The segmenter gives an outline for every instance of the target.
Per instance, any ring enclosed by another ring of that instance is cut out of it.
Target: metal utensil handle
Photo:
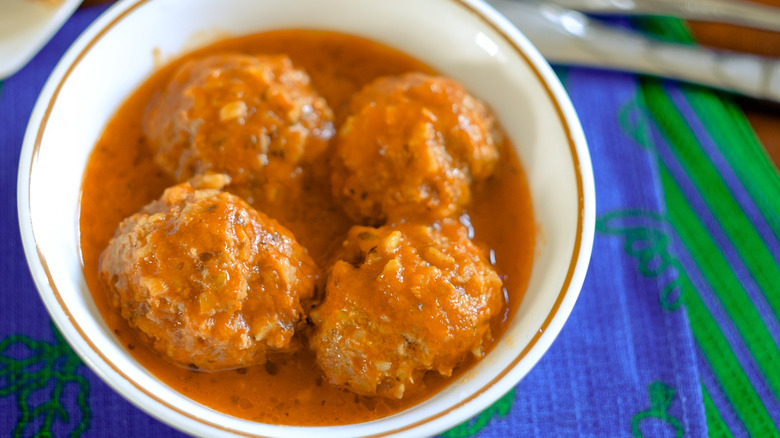
[[[780,101],[780,60],[745,54],[715,51],[701,47],[667,43],[651,39],[636,32],[610,27],[599,23],[578,12],[549,3],[538,3],[508,0],[488,0],[491,4],[530,39],[548,61],[552,63],[588,66],[646,74],[700,84],[761,99]]]
[[[550,0],[559,5],[585,12],[635,14],[670,15],[688,19],[726,23],[774,31],[780,31],[780,8],[739,0]]]
[[[602,67],[610,65],[614,68],[697,83],[757,98],[773,100],[780,102],[780,62],[774,59],[745,54],[715,51],[699,47],[665,43],[631,34],[623,36],[624,40],[617,44],[597,43],[582,38],[583,50],[589,50],[594,56],[589,65]],[[633,50],[628,49],[633,44]]]

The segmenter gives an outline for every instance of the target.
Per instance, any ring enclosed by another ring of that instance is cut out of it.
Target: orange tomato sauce
[[[237,417],[265,423],[295,425],[328,425],[364,422],[387,416],[419,403],[459,376],[473,361],[461,364],[452,377],[444,378],[432,372],[425,376],[426,391],[400,400],[361,396],[329,384],[315,363],[313,354],[304,349],[290,356],[271,356],[265,365],[215,372],[201,372],[183,368],[167,362],[146,346],[108,301],[106,293],[99,281],[98,259],[121,220],[160,196],[165,188],[176,183],[154,163],[153,153],[146,144],[141,126],[146,105],[177,67],[191,57],[228,51],[251,54],[287,54],[295,65],[307,71],[316,90],[326,99],[336,115],[336,129],[345,117],[345,111],[351,95],[376,77],[415,71],[435,73],[431,68],[404,54],[379,44],[352,36],[320,31],[284,30],[226,40],[184,56],[157,72],[134,92],[113,117],[94,148],[84,176],[81,201],[81,254],[85,277],[95,302],[106,322],[129,352],[155,376],[184,395],[206,406]],[[501,149],[502,157],[493,176],[473,187],[473,200],[466,210],[475,231],[474,241],[489,254],[504,282],[507,304],[504,314],[493,323],[494,338],[500,337],[516,310],[526,288],[532,262],[535,231],[529,193],[523,171],[510,144],[506,140]],[[292,231],[321,267],[325,267],[332,251],[341,244],[351,223],[337,205],[333,205],[327,178],[327,159],[323,161],[295,205],[262,206],[265,213],[275,218]]]

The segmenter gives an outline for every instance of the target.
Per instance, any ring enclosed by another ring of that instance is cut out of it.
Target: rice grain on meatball
[[[466,356],[481,357],[484,353],[483,347],[491,341],[490,319],[501,312],[504,305],[502,282],[481,251],[469,239],[465,227],[453,220],[445,220],[441,227],[407,224],[377,228],[356,226],[349,231],[341,259],[330,268],[324,301],[309,313],[315,327],[309,336],[309,345],[315,353],[317,362],[331,383],[344,386],[359,394],[399,398],[421,387],[422,376],[430,370],[447,377]]]
[[[195,175],[208,172],[229,174],[234,186],[250,194],[250,189],[259,193],[262,199],[276,200],[298,173],[300,164],[311,161],[320,155],[335,132],[332,112],[327,103],[312,87],[307,73],[295,67],[287,56],[253,56],[237,54],[219,54],[193,60],[182,65],[175,73],[158,99],[152,101],[145,114],[144,130],[156,155],[156,161],[180,183]]]
[[[246,366],[265,362],[267,351],[283,351],[291,347],[291,340],[303,317],[303,306],[312,298],[317,271],[312,259],[289,231],[236,196],[219,190],[228,180],[224,175],[211,175],[194,179],[195,189],[189,181],[167,189],[159,200],[153,201],[137,213],[123,220],[99,260],[100,278],[109,295],[109,301],[157,352],[174,363],[206,370],[217,370]]]
[[[455,215],[471,198],[470,186],[472,182],[486,179],[492,172],[499,156],[494,136],[495,124],[494,117],[484,104],[469,94],[462,86],[452,79],[425,75],[421,73],[410,73],[405,75],[379,78],[356,94],[350,104],[350,113],[337,135],[336,150],[332,160],[332,182],[334,195],[353,219],[364,224],[380,225],[389,217],[414,217],[435,220]]]

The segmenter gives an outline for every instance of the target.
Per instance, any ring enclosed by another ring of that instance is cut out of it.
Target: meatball
[[[314,327],[309,334],[309,343],[324,374],[331,383],[344,386],[359,394],[399,399],[421,387],[423,374],[431,370],[448,377],[454,368],[469,355],[480,357],[484,354],[483,347],[492,340],[490,319],[500,314],[505,304],[502,282],[481,251],[469,240],[466,228],[450,218],[439,226],[404,224],[378,228],[355,226],[349,231],[341,258],[330,269],[323,302],[309,313]]]
[[[333,114],[326,101],[315,92],[305,71],[296,68],[287,56],[252,56],[236,54],[221,54],[188,61],[177,70],[159,97],[151,102],[144,117],[144,132],[155,153],[156,162],[181,183],[194,175],[210,172],[228,174],[239,193],[248,198],[257,193],[261,199],[276,200],[290,181],[298,177],[301,163],[310,162],[322,153],[335,132]]]
[[[356,94],[350,104],[350,113],[338,133],[335,153],[332,159],[332,179],[333,193],[353,219],[364,224],[378,225],[384,223],[388,216],[439,219],[453,215],[470,200],[471,182],[485,179],[491,174],[499,157],[495,136],[495,120],[488,108],[452,79],[430,76],[419,73],[410,73],[402,76],[379,78]]]
[[[147,205],[139,212],[122,221],[99,260],[100,279],[108,293],[110,302],[156,351],[175,364],[206,370],[218,370],[263,363],[268,351],[284,351],[290,348],[293,335],[304,317],[302,308],[313,296],[317,272],[313,260],[289,231],[236,196],[216,189],[229,181],[225,175],[210,175],[168,188],[160,198]]]

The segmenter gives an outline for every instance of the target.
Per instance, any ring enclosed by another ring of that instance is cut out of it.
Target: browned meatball
[[[234,54],[221,54],[193,60],[181,66],[169,82],[160,97],[151,103],[145,115],[144,130],[156,154],[156,161],[181,183],[194,175],[209,172],[229,174],[235,187],[252,190],[263,199],[275,200],[300,172],[299,164],[315,159],[324,150],[329,139],[335,134],[332,112],[325,100],[314,91],[306,72],[295,67],[287,56],[253,56]]]
[[[289,231],[236,196],[211,187],[220,187],[229,180],[224,175],[211,175],[198,179],[200,189],[196,189],[188,182],[167,189],[162,196],[122,222],[99,259],[100,277],[112,303],[131,326],[137,329],[162,356],[177,364],[207,370],[218,370],[265,362],[267,351],[287,349],[303,316],[302,303],[313,297],[316,272],[314,262]]]
[[[362,89],[351,101],[350,114],[338,133],[333,164],[332,182],[334,194],[351,217],[360,222],[375,225],[383,223],[387,217],[417,217],[435,219],[451,216],[470,201],[470,183],[489,177],[499,156],[493,136],[494,118],[488,109],[454,80],[415,73],[401,76],[380,78]]]
[[[330,268],[324,301],[309,314],[315,326],[309,337],[309,344],[315,353],[317,362],[331,383],[345,386],[358,394],[400,398],[420,387],[423,375],[430,369],[446,377],[469,354],[480,358],[484,353],[482,347],[491,341],[490,319],[501,312],[504,305],[502,282],[481,251],[469,240],[465,227],[453,220],[445,220],[441,227],[407,224],[377,228],[357,226],[351,229],[346,240],[343,257]]]

